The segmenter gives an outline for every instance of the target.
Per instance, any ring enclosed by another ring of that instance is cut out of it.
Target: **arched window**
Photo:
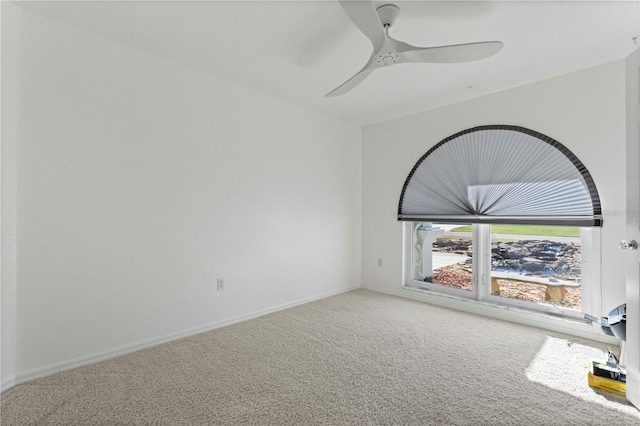
[[[599,232],[602,222],[600,199],[593,179],[583,164],[570,150],[554,139],[523,127],[504,125],[490,125],[471,128],[455,134],[439,142],[418,160],[404,183],[398,207],[398,220],[406,222],[405,287],[504,305],[513,305],[530,310],[581,319],[598,296],[599,280]]]
[[[591,176],[580,160],[564,146],[550,137],[522,127],[502,125],[488,125],[469,129],[448,137],[429,150],[416,164],[407,178],[402,190],[398,211],[398,219],[405,221],[434,221],[443,220],[470,223],[506,223],[584,226],[602,226],[602,220],[599,196]]]

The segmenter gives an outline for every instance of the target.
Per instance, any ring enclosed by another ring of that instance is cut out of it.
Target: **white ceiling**
[[[376,6],[393,2],[401,8],[400,16],[389,33],[392,37],[421,47],[498,40],[504,42],[504,49],[495,56],[478,62],[458,64],[401,64],[377,70],[352,91],[335,98],[324,98],[325,94],[355,74],[370,57],[372,45],[347,17],[337,1],[297,1],[158,1],[124,2],[71,1],[17,2],[24,9],[261,91],[354,123],[368,124],[387,120],[531,82],[624,58],[639,46],[632,39],[639,36],[640,4],[636,1],[493,1],[489,2],[429,1],[375,1]]]

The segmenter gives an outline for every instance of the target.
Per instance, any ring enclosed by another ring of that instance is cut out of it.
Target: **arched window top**
[[[544,135],[522,127],[503,125],[487,125],[464,130],[441,141],[420,158],[405,181],[401,194],[398,211],[398,220],[479,223],[508,223],[583,226],[602,226],[602,220],[599,196],[591,175],[577,157],[562,144]]]

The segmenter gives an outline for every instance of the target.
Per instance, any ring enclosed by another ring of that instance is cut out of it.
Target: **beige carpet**
[[[639,412],[620,399],[595,392],[586,385],[586,366],[593,357],[603,356],[606,345],[454,311],[364,290],[358,290],[284,311],[20,385],[1,395],[1,425],[148,425],[252,424],[261,425],[314,424],[501,425],[613,425],[640,424]]]

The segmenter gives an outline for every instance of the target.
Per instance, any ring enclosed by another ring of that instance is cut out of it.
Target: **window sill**
[[[441,293],[413,287],[405,284],[402,288],[402,295],[414,299],[453,309],[530,326],[546,329],[596,341],[616,345],[620,343],[617,339],[605,335],[601,332],[600,327],[596,326],[588,320],[556,315],[524,309],[518,307],[483,301],[479,301],[454,295]]]

